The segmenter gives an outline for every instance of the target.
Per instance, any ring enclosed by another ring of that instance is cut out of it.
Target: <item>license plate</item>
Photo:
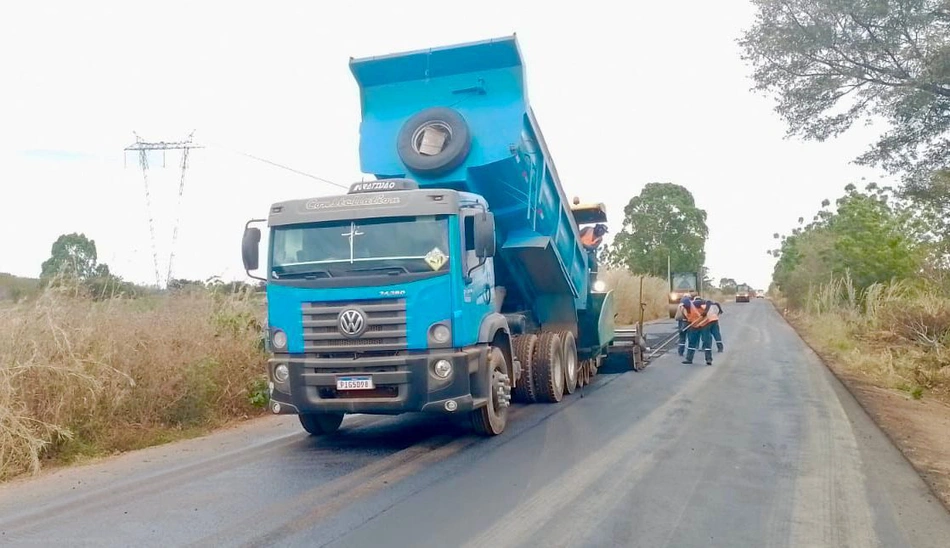
[[[336,381],[336,386],[338,390],[370,390],[374,389],[373,380],[371,376],[348,376],[346,377],[339,377]]]

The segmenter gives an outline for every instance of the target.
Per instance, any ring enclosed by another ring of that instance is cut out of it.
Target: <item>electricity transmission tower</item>
[[[190,149],[204,148],[192,142],[193,132],[184,140],[171,142],[160,141],[156,142],[145,141],[137,134],[133,132],[136,138],[136,142],[125,148],[126,152],[132,151],[138,153],[139,164],[142,169],[154,267],[157,287],[164,287],[160,277],[157,247],[148,175],[149,166],[148,155],[149,151],[162,151],[162,167],[165,167],[166,152],[170,150],[181,150],[180,177],[172,238],[166,279],[164,286],[166,287],[172,276],[175,246],[177,240],[181,210],[181,206]]]

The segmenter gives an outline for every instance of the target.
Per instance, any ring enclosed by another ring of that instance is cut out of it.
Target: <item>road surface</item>
[[[351,546],[355,547],[552,546],[738,547],[743,546],[948,546],[950,517],[915,472],[767,302],[728,303],[721,319],[727,350],[712,365],[683,365],[674,353],[659,356],[644,372],[602,373],[593,384],[556,405],[515,406],[506,434],[492,439],[479,438],[453,423],[422,417],[348,417],[336,438],[317,440],[304,435],[294,417],[267,417],[208,437],[132,453],[98,463],[0,487],[0,544],[51,546]],[[651,325],[649,332],[657,338],[672,331],[671,321]]]

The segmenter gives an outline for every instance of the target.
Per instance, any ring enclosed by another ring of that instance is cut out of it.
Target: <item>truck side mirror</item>
[[[493,213],[487,212],[483,212],[475,218],[475,251],[476,255],[479,259],[483,259],[493,257],[496,251],[495,230],[495,225]]]
[[[259,228],[253,227],[246,227],[242,239],[242,257],[245,270],[249,272],[258,269],[259,265],[259,245],[261,238],[261,232]]]

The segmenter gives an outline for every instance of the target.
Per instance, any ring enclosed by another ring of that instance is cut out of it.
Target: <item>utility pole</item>
[[[142,169],[151,242],[156,281],[156,285],[160,288],[166,288],[172,276],[175,244],[177,240],[180,217],[180,213],[189,153],[191,149],[204,147],[193,143],[193,131],[185,140],[168,142],[164,141],[153,142],[145,141],[133,131],[136,139],[135,143],[125,148],[126,152],[138,152],[139,165]],[[149,164],[147,154],[151,151],[162,151],[162,167],[165,168],[166,153],[170,150],[181,150],[180,177],[174,227],[173,231],[166,280],[163,286],[159,271],[157,247],[148,177]]]
[[[668,253],[668,283],[672,291],[672,282],[671,261],[671,254]]]

